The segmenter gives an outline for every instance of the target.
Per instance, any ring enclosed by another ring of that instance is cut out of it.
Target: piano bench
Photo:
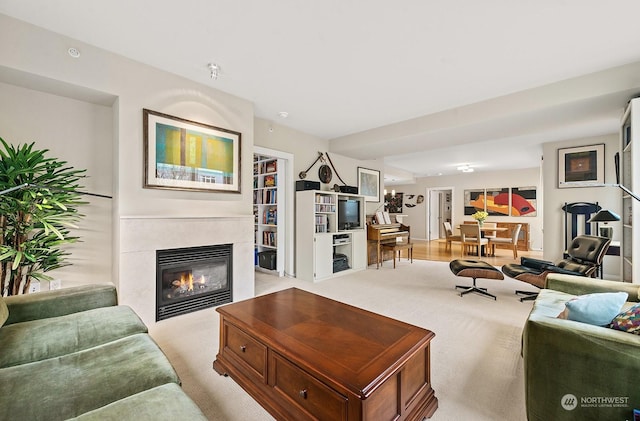
[[[407,258],[412,264],[412,257],[413,243],[409,242],[396,242],[395,244],[393,243],[381,244],[382,250],[385,251],[393,251],[393,258],[394,270],[396,267],[396,251],[397,253],[398,261],[400,260],[400,256],[401,250],[407,250]]]

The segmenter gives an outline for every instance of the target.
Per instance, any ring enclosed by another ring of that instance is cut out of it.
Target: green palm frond
[[[0,137],[0,191],[28,183],[28,187],[15,190],[0,196],[0,215],[2,222],[0,229],[0,279],[5,282],[7,271],[11,271],[11,276],[18,273],[42,280],[49,278],[44,272],[69,265],[65,258],[70,254],[63,249],[65,245],[78,241],[78,237],[70,235],[69,229],[77,228],[77,224],[84,215],[78,212],[78,207],[88,203],[83,201],[79,192],[83,187],[80,183],[86,176],[86,170],[75,169],[66,162],[48,156],[48,149],[36,149],[35,143],[12,145]],[[7,285],[2,284],[0,293],[11,292]]]

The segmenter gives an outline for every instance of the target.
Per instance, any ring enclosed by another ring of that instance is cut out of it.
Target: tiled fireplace
[[[226,217],[178,218],[156,217],[124,217],[120,219],[120,238],[118,294],[120,303],[131,306],[148,326],[156,323],[157,285],[157,254],[163,250],[189,249],[200,247],[229,247],[229,261],[228,265],[230,281],[228,293],[234,301],[250,298],[254,296],[253,241],[253,216]],[[198,264],[190,269],[179,263],[183,256],[178,256],[177,261],[170,265],[175,270],[167,275],[172,278],[167,281],[178,298],[168,300],[168,303],[182,303],[184,298],[189,295],[198,295],[189,290],[189,279],[183,285],[177,277],[182,271],[195,276],[202,275],[203,270],[221,271],[220,265],[217,269],[204,269]],[[195,279],[193,289],[208,290],[224,282],[219,280],[211,281],[209,285],[200,288],[201,279]],[[216,302],[214,306],[221,305]]]

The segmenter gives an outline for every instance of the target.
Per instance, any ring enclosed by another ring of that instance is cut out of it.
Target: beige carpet
[[[454,290],[454,284],[471,284],[471,279],[453,277],[446,262],[416,261],[412,264],[403,260],[395,270],[389,264],[380,270],[372,269],[316,283],[307,282],[256,273],[256,293],[264,294],[293,286],[432,330],[437,335],[432,342],[432,383],[440,405],[431,420],[525,420],[523,370],[520,346],[522,327],[531,308],[531,302],[521,303],[514,294],[515,289],[536,289],[506,277],[504,281],[478,280],[478,284],[497,296],[497,301],[474,293],[461,297]],[[150,332],[173,363],[182,380],[184,388],[210,420],[273,420],[271,416],[265,411],[231,379],[220,376],[212,370],[212,362],[218,349],[219,317],[213,308],[159,322]]]

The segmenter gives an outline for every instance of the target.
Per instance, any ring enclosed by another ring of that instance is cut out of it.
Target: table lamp
[[[603,227],[599,227],[599,236],[608,238],[612,238],[613,232],[613,228],[608,226],[608,222],[620,221],[620,216],[613,212],[605,209],[599,211],[586,222],[599,224],[598,223],[602,222],[606,225]]]

